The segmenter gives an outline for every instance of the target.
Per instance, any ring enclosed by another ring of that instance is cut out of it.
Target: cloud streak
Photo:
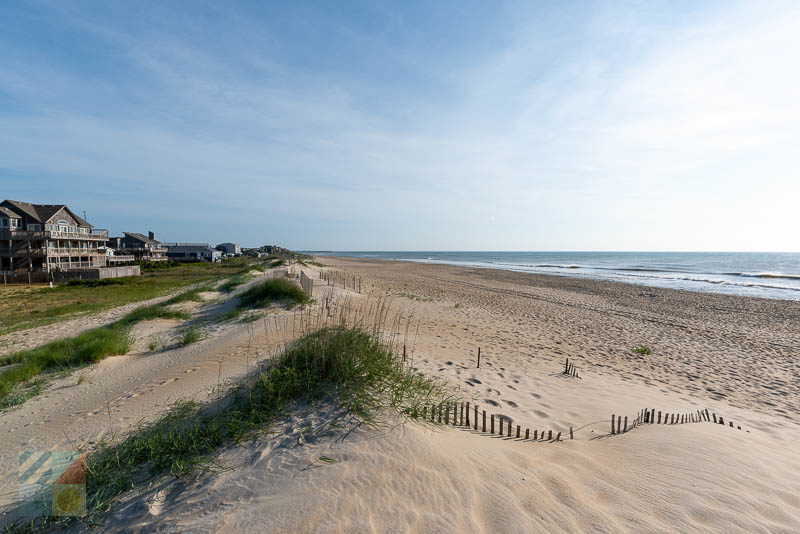
[[[99,5],[93,10],[47,5],[18,17],[30,25],[56,26],[71,59],[40,43],[44,36],[1,40],[0,91],[6,103],[0,105],[0,169],[5,197],[44,202],[67,201],[91,212],[96,223],[118,232],[142,230],[156,220],[169,227],[155,229],[172,239],[282,243],[295,248],[356,249],[573,249],[797,250],[790,232],[791,199],[800,192],[792,141],[800,134],[800,109],[797,100],[800,12],[792,3],[763,6],[710,6],[691,12],[651,6],[588,5],[543,11],[510,3],[493,15],[461,12],[465,35],[453,29],[442,42],[435,23],[446,21],[447,11],[431,15],[417,28],[418,12],[375,9],[340,13],[309,5],[268,14],[244,5],[185,14],[175,6],[149,7],[129,18]],[[473,40],[466,32],[483,27],[487,34]]]

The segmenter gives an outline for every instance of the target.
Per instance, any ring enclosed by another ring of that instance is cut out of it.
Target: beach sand
[[[229,448],[218,459],[229,471],[196,474],[178,481],[162,480],[142,492],[125,496],[98,531],[289,532],[796,532],[800,530],[800,428],[798,421],[800,397],[796,358],[800,349],[800,303],[696,293],[579,279],[437,265],[321,257],[327,266],[362,278],[362,295],[339,291],[353,300],[385,298],[420,327],[407,337],[409,361],[422,372],[448,380],[465,399],[521,428],[562,431],[562,442],[515,440],[452,427],[437,427],[392,419],[382,429],[328,425],[340,412],[328,403],[305,408],[256,441]],[[228,378],[244,371],[242,358],[252,338],[240,324],[197,346],[166,356],[160,365],[140,357],[117,367],[140,369],[126,380],[105,378],[99,367],[97,383],[129,391],[139,377],[181,376],[167,386],[143,387],[139,400],[115,402],[112,420],[145,413],[150,419],[165,408],[167,397],[197,393],[203,385],[214,386],[214,367],[225,360]],[[622,435],[609,435],[611,414],[633,417],[644,407],[672,413],[708,409],[726,418],[726,426],[703,423],[679,425],[642,425]],[[0,417],[21,422],[15,412],[34,417],[50,408],[36,400]],[[580,380],[562,374],[565,357],[576,363]],[[77,395],[102,405],[100,392]],[[189,381],[183,366],[203,366]],[[26,442],[43,443],[31,431],[13,427],[26,433]],[[80,428],[87,415],[76,412],[73,427]],[[636,354],[632,348],[647,345],[651,355]],[[481,347],[481,368],[476,367],[477,347]],[[575,440],[565,439],[572,426]],[[153,391],[169,391],[149,399]]]

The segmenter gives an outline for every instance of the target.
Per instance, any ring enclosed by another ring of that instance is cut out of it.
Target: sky
[[[37,203],[64,203],[110,233],[154,231],[164,241],[237,242],[247,246],[276,243],[297,250],[573,250],[800,251],[800,2],[758,1],[471,2],[466,0],[341,2],[7,1],[0,3],[0,197]]]

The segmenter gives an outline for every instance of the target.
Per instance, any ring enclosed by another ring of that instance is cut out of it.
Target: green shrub
[[[203,336],[201,331],[195,326],[192,326],[185,330],[182,337],[181,344],[185,346],[196,342],[202,339]]]
[[[303,305],[308,303],[312,300],[301,288],[288,280],[280,278],[273,278],[265,281],[247,290],[239,296],[240,306],[252,308],[257,308],[266,307],[274,303],[283,303],[290,307],[297,305]]]
[[[652,354],[652,350],[650,347],[646,346],[639,346],[639,347],[632,348],[633,352],[643,355],[648,355]]]

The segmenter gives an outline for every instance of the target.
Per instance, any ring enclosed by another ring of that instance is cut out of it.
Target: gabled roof
[[[135,233],[123,232],[125,236],[127,236],[151,245],[158,245],[162,243],[154,239],[150,239],[149,237],[139,233]]]
[[[14,208],[19,212],[24,213],[38,222],[43,224],[48,222],[52,217],[62,209],[66,209],[77,222],[81,226],[92,228],[92,225],[77,215],[64,204],[52,205],[33,204],[25,202],[10,200],[5,200],[4,203]]]
[[[18,214],[9,209],[2,206],[0,206],[0,213],[12,218],[22,218]]]

